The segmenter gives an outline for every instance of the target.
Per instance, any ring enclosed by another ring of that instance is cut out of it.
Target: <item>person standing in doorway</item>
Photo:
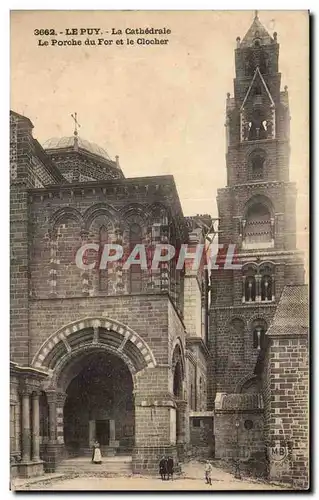
[[[93,446],[92,458],[92,462],[96,464],[101,464],[102,462],[102,458],[101,454],[100,445],[98,441],[95,441],[94,445]]]
[[[212,485],[212,481],[211,477],[212,473],[212,466],[211,464],[207,459],[205,467],[205,472],[206,484],[208,484]]]

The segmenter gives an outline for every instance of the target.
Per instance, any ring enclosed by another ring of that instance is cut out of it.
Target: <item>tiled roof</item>
[[[49,139],[43,144],[43,148],[47,150],[48,149],[60,149],[74,147],[74,135],[69,137],[62,137],[58,138],[56,137]],[[102,148],[96,144],[88,141],[78,136],[78,148],[89,152],[96,155],[104,158],[110,160],[109,156],[105,149]]]
[[[309,322],[309,310],[308,285],[288,285],[284,288],[272,323],[266,334],[269,335],[280,335],[303,334],[308,334]]]

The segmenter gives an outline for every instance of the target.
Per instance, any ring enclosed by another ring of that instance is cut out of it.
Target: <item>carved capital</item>
[[[36,400],[37,398],[38,400],[41,394],[41,392],[38,388],[37,390],[33,390],[31,395],[32,399]]]
[[[57,406],[62,407],[63,407],[67,396],[67,394],[63,392],[57,392],[56,395],[56,402]]]
[[[48,404],[52,404],[56,403],[57,397],[57,392],[54,390],[48,390],[47,392],[46,390],[46,395]]]
[[[21,381],[20,380],[19,388],[19,392],[21,396],[31,396],[31,395],[37,388],[30,382],[31,381],[26,379]]]

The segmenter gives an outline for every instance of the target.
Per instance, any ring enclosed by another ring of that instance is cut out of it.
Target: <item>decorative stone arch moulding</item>
[[[87,209],[83,216],[85,230],[89,231],[92,224],[97,217],[101,216],[105,216],[112,225],[112,227],[119,224],[119,220],[118,213],[112,206],[105,203],[99,203],[92,206]]]
[[[75,356],[84,350],[97,349],[104,349],[117,355],[123,359],[130,369],[131,373],[135,373],[145,368],[154,368],[157,364],[156,360],[148,344],[132,329],[116,320],[104,317],[87,317],[71,323],[61,328],[55,332],[44,342],[35,355],[30,366],[44,371],[49,374],[52,380],[56,371],[60,365],[64,365]],[[68,342],[68,338],[71,334],[77,336],[81,339],[81,334],[91,328],[93,328],[93,332],[98,332],[100,329],[115,333],[118,340],[118,348],[107,341],[96,337],[92,339],[81,341],[80,345],[72,348]],[[64,351],[53,369],[46,365],[46,361],[59,344],[62,346]],[[135,366],[128,353],[124,353],[126,345],[131,346],[138,354],[143,361],[143,366]]]
[[[121,213],[121,226],[123,230],[123,233],[126,237],[126,239],[129,239],[130,230],[131,226],[135,224],[140,227],[141,233],[143,240],[146,236],[147,230],[147,215],[144,208],[143,212],[139,207],[138,209],[134,208],[130,209],[130,207],[124,207],[127,209]]]
[[[265,194],[261,191],[259,193],[259,191],[255,193],[254,193],[245,203],[243,211],[244,217],[246,217],[248,210],[256,204],[261,204],[265,206],[269,211],[271,216],[274,217],[275,212],[275,208],[270,198]]]
[[[167,224],[171,219],[172,221],[172,214],[170,209],[164,204],[160,202],[155,202],[151,204],[149,204],[146,208],[146,209],[148,216],[148,224],[151,225],[154,223],[154,218],[159,216],[158,215],[161,217],[165,216],[167,219]]]
[[[257,272],[258,270],[258,263],[251,261],[244,263],[242,267],[242,272],[246,271],[245,270],[245,269],[254,268]]]
[[[274,269],[275,269],[276,263],[270,260],[264,260],[266,261],[257,262],[251,261],[244,263],[241,269],[242,273],[244,273],[246,269],[249,269],[250,267],[254,268],[259,274],[260,269],[267,265]]]
[[[148,207],[149,206],[138,203],[131,203],[127,205],[126,205],[119,210],[120,218],[121,216],[122,221],[131,220],[136,218],[142,220],[144,225],[145,224],[147,223],[148,213]]]
[[[253,374],[255,373],[249,373],[239,379],[236,384],[235,389],[235,393],[240,393],[242,388],[246,382],[247,382],[250,380],[256,379],[256,375]]]
[[[268,322],[262,315],[263,314],[254,314],[253,316],[249,318],[248,323],[249,331],[252,331],[254,322],[259,320],[260,321],[264,323],[265,323],[266,327],[266,331],[267,331],[269,327]]]
[[[63,207],[53,213],[49,220],[49,225],[51,232],[52,230],[53,232],[57,225],[63,223],[64,221],[71,220],[77,221],[79,225],[79,229],[83,224],[83,218],[81,213],[76,209],[72,207]]]
[[[254,146],[249,147],[249,148],[245,153],[246,160],[248,161],[256,154],[261,154],[266,160],[266,158],[268,155],[267,149],[259,144]]]
[[[70,364],[72,365],[75,360],[82,355],[88,355],[91,353],[96,353],[107,352],[119,357],[126,365],[132,377],[133,382],[134,384],[134,377],[137,371],[129,357],[111,346],[102,343],[92,344],[87,343],[78,347],[67,353],[60,359],[56,365],[54,370],[50,370],[49,377],[44,383],[43,386],[46,391],[51,390],[60,390],[65,391],[69,381],[70,381],[69,376],[64,373]]]
[[[248,322],[246,318],[242,315],[241,314],[237,314],[229,318],[229,319],[227,323],[230,328],[232,328],[232,324],[235,320],[239,320],[243,322],[244,328],[244,332],[245,332],[248,326]]]
[[[259,263],[258,264],[258,270],[262,269],[262,267],[267,266],[267,265],[273,268],[275,268],[276,264],[275,262],[268,260],[264,260],[266,261],[263,261]]]

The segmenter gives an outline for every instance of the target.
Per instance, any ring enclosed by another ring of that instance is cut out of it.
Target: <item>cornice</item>
[[[205,356],[207,358],[211,357],[210,356],[209,350],[201,337],[187,337],[186,340],[186,347],[195,345],[199,347]]]

